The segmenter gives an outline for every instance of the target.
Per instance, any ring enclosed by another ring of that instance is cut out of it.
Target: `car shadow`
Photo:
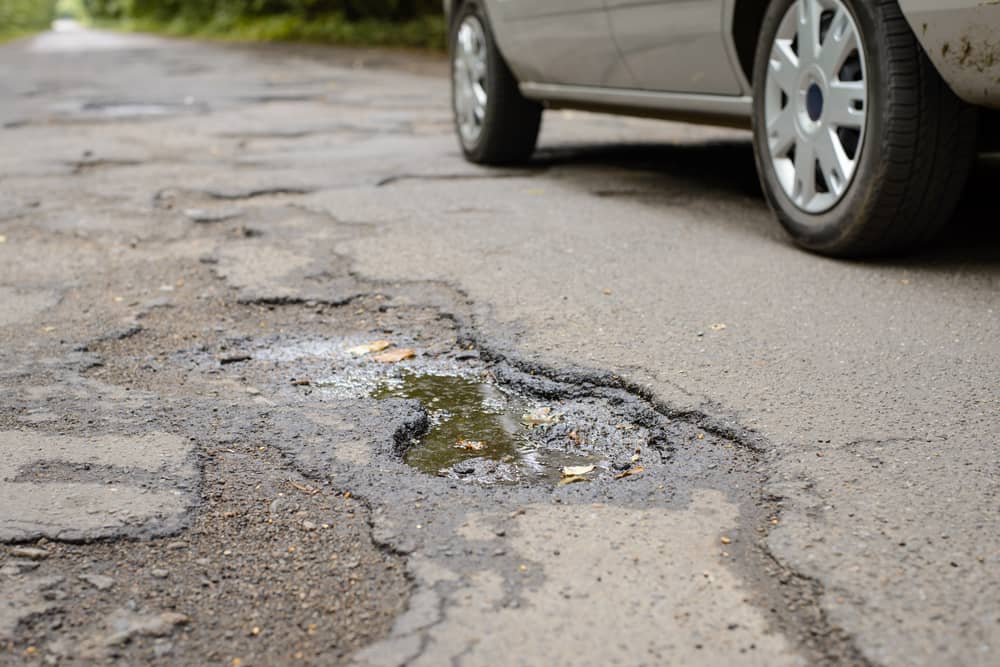
[[[683,196],[684,200],[698,200],[760,207],[761,213],[767,209],[757,176],[751,143],[747,140],[717,140],[691,143],[573,144],[539,148],[531,165],[549,169],[551,175],[576,184],[598,197],[623,197],[647,201],[651,205]],[[997,267],[1000,263],[1000,207],[995,190],[1000,180],[1000,156],[982,156],[975,165],[964,194],[952,219],[933,242],[904,256],[868,260],[867,263],[937,270],[982,267]],[[723,224],[755,226],[754,216],[727,216]],[[617,178],[606,178],[608,169],[619,171]]]

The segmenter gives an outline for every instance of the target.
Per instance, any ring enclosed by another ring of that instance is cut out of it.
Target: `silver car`
[[[783,226],[802,247],[833,256],[858,256],[894,252],[929,239],[951,217],[980,144],[979,131],[995,124],[1000,103],[1000,3],[992,0],[444,0],[449,23],[455,126],[466,158],[481,164],[507,164],[528,159],[535,149],[543,108],[575,108],[752,128],[759,175],[766,198]]]

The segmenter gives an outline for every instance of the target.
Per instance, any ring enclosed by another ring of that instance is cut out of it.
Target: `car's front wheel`
[[[538,103],[527,99],[521,94],[518,84],[497,47],[484,5],[476,0],[469,0],[461,5],[452,24],[450,36],[450,47],[452,74],[452,98],[456,132],[463,152],[470,161],[482,164],[507,164],[527,160],[534,151],[540,127],[542,108]]]
[[[754,146],[763,189],[778,218],[797,243],[811,250],[835,256],[860,256],[893,252],[927,240],[950,218],[975,155],[977,111],[957,98],[942,80],[914,37],[895,0],[776,0],[766,12],[757,49],[754,76]]]

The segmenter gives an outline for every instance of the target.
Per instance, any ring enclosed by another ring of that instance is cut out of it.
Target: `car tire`
[[[522,96],[517,82],[498,49],[484,5],[476,0],[469,0],[461,5],[452,22],[449,41],[452,73],[452,104],[459,143],[466,158],[474,163],[493,165],[512,164],[528,160],[534,152],[541,123],[542,105]]]
[[[755,57],[753,127],[755,154],[763,192],[782,225],[800,246],[829,256],[858,257],[897,253],[930,240],[949,219],[957,204],[976,154],[977,109],[961,101],[943,81],[917,41],[895,0],[779,0],[772,2],[764,17]],[[854,51],[844,56],[853,31],[858,35]],[[812,51],[802,49],[817,34]],[[798,12],[812,7],[814,14]]]

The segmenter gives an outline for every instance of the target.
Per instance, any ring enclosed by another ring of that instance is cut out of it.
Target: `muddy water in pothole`
[[[546,450],[539,447],[531,431],[522,422],[522,416],[533,407],[527,399],[502,390],[493,384],[478,377],[426,374],[405,372],[398,377],[385,380],[372,395],[375,399],[398,398],[418,400],[429,414],[430,428],[406,453],[405,462],[426,473],[437,474],[462,470],[460,464],[471,459],[487,459],[500,463],[501,469],[486,466],[486,472],[496,481],[513,482],[525,476],[539,480],[559,480],[561,466],[592,463],[593,457]],[[479,465],[476,470],[469,468],[466,475],[485,471]]]
[[[372,394],[375,399],[393,398],[417,399],[428,412],[431,426],[415,446],[411,447],[406,454],[407,463],[425,472],[434,474],[466,459],[478,456],[508,462],[523,458],[529,445],[519,419],[527,409],[526,402],[476,378],[458,376],[428,375],[407,372],[398,377],[386,381]]]

